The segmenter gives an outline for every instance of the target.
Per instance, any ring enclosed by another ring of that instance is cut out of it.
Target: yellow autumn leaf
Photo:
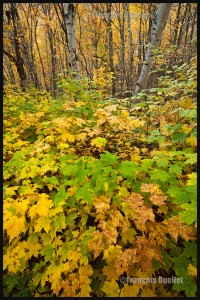
[[[143,286],[142,284],[135,284],[131,285],[125,284],[123,288],[121,290],[120,297],[137,297],[140,290],[141,288],[142,290]]]
[[[44,227],[44,230],[48,233],[51,228],[51,220],[47,218],[43,217],[40,218],[36,220],[37,224],[34,226],[35,232],[40,232]]]
[[[190,137],[186,138],[186,144],[191,146],[194,147],[197,145],[197,138],[195,137]]]
[[[92,139],[91,144],[93,146],[95,146],[99,148],[104,147],[106,145],[107,141],[105,138],[98,137],[94,139]]]
[[[72,142],[74,142],[75,138],[72,134],[65,132],[64,132],[61,137],[63,139],[61,140],[66,140]]]
[[[7,233],[10,239],[11,240],[19,236],[21,232],[25,233],[26,229],[25,223],[25,219],[22,215],[19,219],[17,216],[12,216],[6,224],[4,224],[4,227],[7,231]]]
[[[37,204],[32,206],[29,211],[29,215],[32,221],[34,217],[38,215],[41,216],[45,217],[47,216],[50,209],[53,205],[53,204],[52,200],[48,198],[48,195],[44,194],[41,194],[39,200]]]
[[[117,282],[115,282],[117,281],[113,279],[110,281],[106,281],[101,289],[105,293],[107,297],[119,297],[120,293],[120,290]]]
[[[87,134],[83,132],[81,133],[79,133],[76,137],[77,139],[82,141],[85,140],[86,136],[87,138]]]
[[[16,190],[20,187],[19,186],[16,186],[12,187],[7,187],[5,191],[5,196],[11,196],[11,197],[16,194]]]
[[[188,274],[192,276],[197,276],[197,268],[191,264],[190,265],[189,263],[188,267],[187,271],[188,269]]]
[[[104,182],[104,187],[105,191],[107,191],[109,186],[108,187],[108,182]]]

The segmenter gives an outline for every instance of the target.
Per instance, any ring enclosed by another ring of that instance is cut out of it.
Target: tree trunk
[[[25,89],[27,81],[27,78],[24,67],[24,62],[20,52],[20,45],[19,41],[18,36],[17,24],[16,23],[19,18],[19,15],[16,7],[16,3],[10,3],[10,11],[12,19],[13,26],[14,42],[15,51],[16,55],[15,60],[12,60],[15,62],[16,66],[20,79],[20,85],[23,91]]]
[[[113,74],[114,76],[114,69],[113,52],[113,42],[112,25],[112,20],[111,13],[112,3],[107,3],[107,14],[108,18],[107,29],[109,49],[109,63],[111,71]],[[115,94],[115,78],[112,78],[112,96],[116,95]]]
[[[17,84],[16,83],[14,74],[11,62],[8,58],[7,55],[4,55],[5,61],[5,66],[8,72],[10,83],[13,85]]]
[[[76,42],[75,29],[75,25],[74,18],[75,20],[74,13],[74,7],[73,3],[63,3],[64,13],[66,27],[67,35],[67,42],[70,60],[70,67],[73,73],[74,77],[78,80],[80,79],[79,67],[78,60],[76,52]]]
[[[56,95],[56,55],[54,42],[53,37],[53,31],[47,23],[47,32],[49,40],[50,49],[51,53],[51,57],[52,71],[52,86],[51,84],[52,88],[52,95],[54,99]]]
[[[159,47],[163,31],[165,27],[170,11],[172,4],[170,3],[161,3],[160,8],[158,12],[156,23],[155,23],[152,28],[151,39],[150,37],[151,42],[147,49],[147,50],[141,73],[139,78],[137,84],[135,91],[135,95],[141,91],[141,90],[146,89],[148,83],[149,75],[150,59],[152,55],[152,50],[153,50]],[[133,99],[132,103],[136,102]]]
[[[177,41],[177,38],[179,26],[181,14],[181,7],[182,3],[179,3],[177,12],[174,26],[175,27],[174,31],[173,44],[175,45]]]
[[[120,37],[120,43],[121,41],[120,50],[120,60],[121,70],[120,74],[121,80],[121,90],[124,90],[124,83],[126,79],[125,61],[125,7],[125,3],[121,3],[119,3],[118,18],[119,27]],[[121,9],[121,4],[122,4],[122,12]]]
[[[138,76],[141,72],[141,61],[142,45],[142,39],[141,34],[142,36],[142,4],[141,2],[140,13],[140,20],[139,24],[138,39]]]
[[[126,3],[127,21],[128,25],[129,41],[129,70],[128,87],[127,85],[128,90],[134,89],[133,88],[133,76],[134,60],[134,56],[133,58],[134,52],[134,48],[132,35],[131,26],[130,14],[129,3]]]

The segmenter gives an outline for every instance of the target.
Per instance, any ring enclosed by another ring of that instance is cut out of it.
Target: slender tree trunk
[[[64,13],[66,27],[67,35],[67,42],[70,59],[70,67],[74,74],[74,77],[79,80],[80,78],[79,67],[78,60],[76,52],[76,42],[75,29],[75,25],[74,18],[75,20],[74,13],[74,7],[73,3],[63,3]]]
[[[10,83],[14,85],[16,84],[16,82],[12,66],[11,62],[8,58],[7,55],[4,55],[5,61],[5,66],[8,72]]]
[[[42,72],[44,83],[46,90],[48,90],[48,87],[46,81],[44,67],[43,62],[40,51],[37,39],[37,28],[38,20],[35,24],[34,31],[35,41],[39,57],[42,70]]]
[[[141,38],[142,32],[142,4],[141,2],[140,13],[140,20],[139,24],[138,39],[138,77],[141,72],[141,56],[142,50],[141,52],[142,46],[142,36]]]
[[[127,86],[129,91],[130,90],[133,89],[133,78],[134,60],[134,48],[132,35],[131,26],[130,11],[129,7],[129,3],[126,3],[127,21],[128,25],[129,41],[129,71],[128,86]]]
[[[165,27],[170,11],[172,4],[170,3],[161,3],[157,16],[157,18],[156,22],[153,26],[152,28],[151,39],[150,37],[151,42],[147,49],[147,50],[141,73],[139,78],[137,84],[135,91],[135,95],[147,87],[149,76],[150,59],[152,55],[152,50],[153,50],[159,47],[163,31]],[[134,100],[131,102],[134,103]]]
[[[126,79],[125,61],[125,26],[125,3],[119,3],[119,11],[118,20],[119,24],[120,38],[121,45],[120,50],[121,56],[120,54],[121,71],[120,75],[121,79],[121,90],[125,89],[124,88],[124,83]],[[120,7],[121,8],[120,4],[122,4],[122,11],[121,11]]]
[[[177,38],[179,26],[181,14],[180,15],[181,9],[181,7],[182,3],[179,3],[177,13],[176,15],[174,27],[175,27],[174,31],[173,44],[175,45],[177,41]]]
[[[184,28],[186,17],[188,11],[189,5],[189,3],[186,3],[185,9],[181,22],[181,26],[180,28],[177,42],[178,48],[180,47],[184,32]]]
[[[111,17],[112,9],[112,3],[107,3],[107,15],[108,19],[107,28],[108,37],[109,51],[109,63],[111,71],[113,74],[114,76],[114,69],[113,52],[113,42],[112,25],[112,15]],[[115,78],[112,78],[112,96],[116,95],[115,94]]]
[[[51,57],[52,71],[52,94],[55,99],[56,93],[56,87],[57,89],[56,84],[56,55],[54,42],[53,37],[53,31],[49,26],[48,24],[47,27],[47,32],[49,40],[50,49],[51,53]]]
[[[22,90],[24,90],[26,86],[27,82],[27,78],[24,67],[24,61],[21,55],[20,50],[20,45],[18,37],[18,32],[16,23],[19,18],[19,15],[16,7],[16,3],[10,3],[10,11],[12,18],[13,28],[14,40],[14,44],[16,56],[15,60],[12,60],[15,62],[16,66],[20,79],[20,83]]]

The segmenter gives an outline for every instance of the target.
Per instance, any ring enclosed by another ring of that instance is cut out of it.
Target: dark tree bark
[[[10,14],[13,27],[13,37],[15,53],[15,56],[14,56],[7,51],[5,50],[3,50],[4,52],[8,57],[11,60],[15,63],[20,79],[20,85],[23,91],[25,89],[27,85],[27,77],[25,71],[24,65],[24,61],[21,54],[20,44],[18,36],[18,32],[17,23],[19,20],[19,14],[18,12],[16,3],[10,3]]]

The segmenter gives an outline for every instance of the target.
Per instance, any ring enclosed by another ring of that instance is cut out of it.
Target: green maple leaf
[[[52,259],[55,255],[55,250],[50,244],[46,244],[48,245],[45,245],[43,249],[42,249],[40,253],[44,256],[45,261],[51,261]]]
[[[101,159],[104,163],[102,163],[106,166],[107,165],[117,165],[118,163],[119,156],[118,158],[117,156],[110,153],[111,152],[106,151],[105,153],[100,155]]]
[[[157,170],[153,170],[150,175],[152,180],[157,181],[157,180],[162,182],[166,182],[169,178],[169,174],[165,171],[164,170],[156,169]]]
[[[89,182],[85,183],[82,187],[79,187],[77,191],[75,196],[78,201],[81,198],[87,202],[89,204],[91,204],[93,199],[93,193],[91,191],[91,186]]]
[[[195,266],[197,265],[197,246],[196,242],[192,241],[194,242],[185,242],[187,241],[183,242],[183,243],[185,247],[183,253],[187,258],[192,258],[192,260]]]
[[[173,203],[175,204],[179,204],[186,203],[190,201],[190,197],[186,191],[185,190],[175,186],[173,186],[169,188],[167,192],[171,197],[175,199],[174,201],[173,199]]]
[[[75,222],[75,220],[77,216],[77,212],[70,212],[67,216],[65,220],[66,221],[66,225],[73,226]]]
[[[190,225],[197,221],[197,203],[195,201],[191,201],[191,203],[183,203],[180,207],[185,210],[179,213],[180,220],[187,224],[188,225]]]
[[[186,138],[186,134],[181,132],[177,132],[173,134],[172,137],[172,142],[175,143],[180,142],[184,142]]]
[[[189,164],[193,164],[197,163],[197,153],[191,153],[189,154],[185,154],[185,157],[188,159],[183,163],[187,165]]]
[[[143,159],[141,162],[140,170],[144,171],[148,171],[148,169],[152,166],[153,162],[153,160],[151,159]]]
[[[179,165],[175,164],[173,165],[171,165],[169,169],[169,173],[174,173],[179,176],[182,174],[182,169]]]
[[[126,178],[132,181],[134,179],[135,181],[136,177],[136,173],[138,168],[138,164],[134,163],[136,162],[129,161],[125,161],[120,164],[118,169],[120,174],[125,178]]]
[[[63,200],[66,198],[67,194],[65,190],[65,187],[60,187],[60,188],[54,199],[54,202],[56,206]]]
[[[59,184],[59,182],[57,178],[58,177],[53,176],[51,177],[44,178],[44,181],[47,183],[57,185]]]

